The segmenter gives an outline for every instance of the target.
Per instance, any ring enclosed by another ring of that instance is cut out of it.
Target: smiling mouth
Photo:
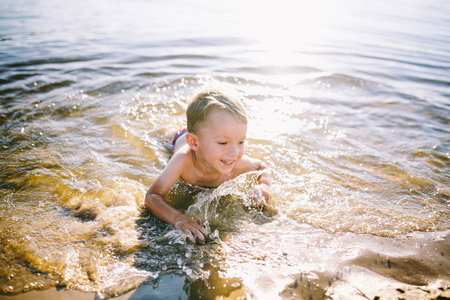
[[[234,162],[234,160],[220,160],[226,165],[232,165]]]

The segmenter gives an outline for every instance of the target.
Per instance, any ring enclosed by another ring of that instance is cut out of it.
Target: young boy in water
[[[193,98],[186,111],[187,121],[187,130],[178,132],[174,139],[174,154],[166,167],[149,189],[146,195],[145,205],[150,212],[163,221],[170,223],[186,234],[188,239],[194,243],[196,238],[204,242],[208,233],[198,220],[181,212],[173,207],[166,201],[165,197],[173,185],[180,179],[194,186],[200,186],[217,187],[227,181],[247,172],[267,169],[266,164],[259,160],[246,156],[244,152],[247,128],[247,115],[239,99],[225,94],[217,89],[205,89]],[[273,196],[270,188],[271,176],[268,172],[263,172],[258,179],[258,184],[255,188],[255,195],[258,195],[253,203],[257,207],[261,207]]]

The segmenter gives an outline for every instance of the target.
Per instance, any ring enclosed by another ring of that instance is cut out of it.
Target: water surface
[[[220,3],[168,1],[30,1],[4,1],[0,6],[0,101],[0,239],[0,292],[7,295],[60,286],[112,296],[140,287],[149,293],[163,289],[165,276],[180,276],[179,295],[183,298],[226,296],[254,298],[295,296],[297,291],[318,297],[338,294],[339,281],[356,282],[352,275],[370,268],[359,260],[372,255],[367,250],[393,258],[423,254],[425,243],[448,241],[450,185],[450,106],[449,3],[445,1],[378,1],[370,4],[362,1],[271,2],[267,3],[231,1]],[[175,187],[170,198],[177,207],[206,217],[217,242],[200,247],[186,244],[183,236],[145,211],[143,195],[170,159],[169,139],[183,121],[189,95],[202,86],[217,81],[241,92],[249,115],[247,154],[263,160],[272,168],[274,199],[263,211],[247,207],[245,190],[253,182],[250,174],[213,192],[199,193],[182,186]],[[425,286],[437,281],[449,284],[447,248],[427,263],[426,280],[376,273],[405,284]],[[317,289],[302,285],[302,277],[316,283]]]

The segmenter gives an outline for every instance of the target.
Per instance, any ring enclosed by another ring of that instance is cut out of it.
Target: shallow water
[[[420,249],[415,241],[432,232],[434,241],[450,229],[450,164],[449,3],[445,1],[378,1],[372,4],[361,1],[272,2],[265,3],[230,1],[212,4],[195,1],[71,1],[66,2],[18,0],[2,2],[0,20],[0,150],[0,279],[0,293],[10,294],[56,286],[99,292],[101,296],[120,294],[144,284],[156,287],[164,274],[178,274],[186,277],[185,297],[233,295],[255,298],[265,295],[280,296],[299,274],[316,275],[331,285],[331,274],[349,272],[350,262],[378,243],[400,241],[400,250],[388,249],[385,254],[406,256]],[[206,195],[179,185],[169,198],[178,207],[205,216],[216,242],[200,247],[184,243],[183,236],[145,211],[143,204],[145,192],[170,159],[169,139],[183,121],[187,98],[201,86],[217,81],[229,85],[246,96],[244,103],[250,117],[247,154],[265,161],[273,171],[274,200],[263,210],[248,208],[245,190],[252,181],[247,176]],[[449,271],[442,271],[440,279],[449,282]],[[327,287],[313,295],[325,295]]]

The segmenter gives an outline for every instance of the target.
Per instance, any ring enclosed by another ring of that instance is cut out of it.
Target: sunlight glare
[[[242,18],[244,18],[247,27],[242,29],[246,36],[261,43],[262,50],[270,52],[270,61],[276,60],[279,63],[291,61],[295,52],[301,51],[304,47],[312,41],[319,39],[325,38],[327,33],[325,29],[332,12],[333,6],[331,2],[327,0],[315,1],[308,1],[283,0],[279,1],[262,2],[260,1],[250,1],[240,2]]]

